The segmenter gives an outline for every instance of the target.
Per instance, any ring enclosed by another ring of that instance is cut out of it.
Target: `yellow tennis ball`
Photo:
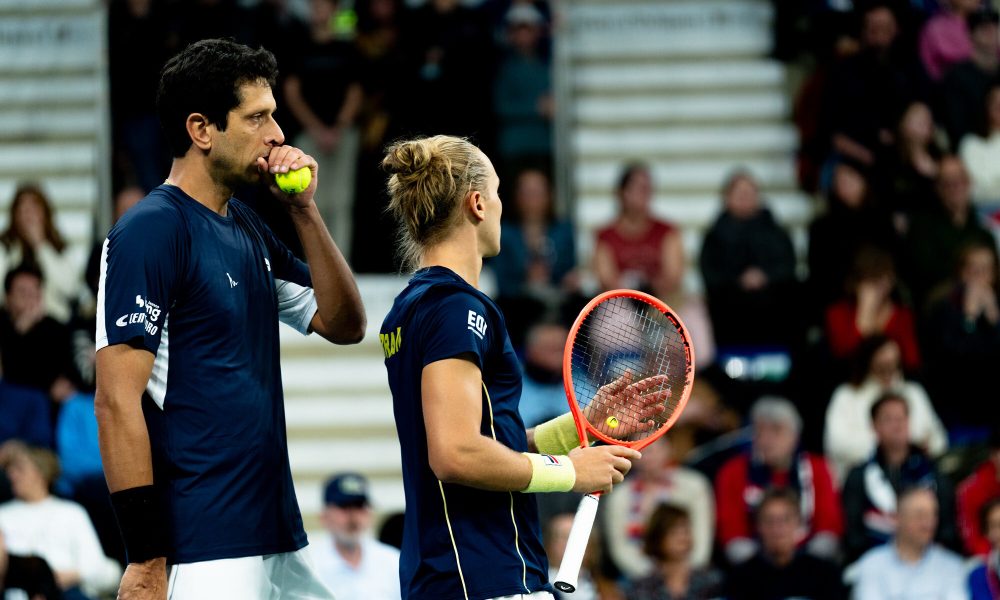
[[[303,167],[298,169],[284,173],[279,173],[275,175],[276,185],[284,192],[290,194],[297,194],[307,189],[311,182],[312,176],[310,167]]]
[[[619,420],[615,417],[613,416],[609,416],[606,420],[606,424],[612,429],[613,429],[617,428],[619,424]]]

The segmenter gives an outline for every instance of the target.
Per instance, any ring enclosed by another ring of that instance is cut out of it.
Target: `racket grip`
[[[561,592],[572,593],[576,590],[581,567],[595,519],[599,502],[599,494],[586,494],[582,499],[575,516],[573,524],[568,537],[563,557],[553,586]]]

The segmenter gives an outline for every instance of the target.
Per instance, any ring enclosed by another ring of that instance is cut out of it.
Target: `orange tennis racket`
[[[676,421],[690,396],[694,372],[694,358],[688,333],[680,319],[665,303],[650,295],[632,290],[612,290],[599,295],[586,305],[574,323],[565,346],[563,370],[565,390],[583,447],[593,440],[641,449],[663,436]],[[580,568],[596,515],[600,492],[584,495],[578,508],[554,586],[562,592],[571,593],[576,589]]]

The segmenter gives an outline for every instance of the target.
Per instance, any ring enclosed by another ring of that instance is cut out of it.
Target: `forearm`
[[[325,337],[336,343],[357,343],[364,337],[366,318],[360,294],[349,265],[331,237],[314,202],[305,207],[291,207],[289,211],[308,263],[317,304],[317,314],[322,323]]]
[[[349,126],[354,123],[361,108],[363,97],[363,93],[360,84],[354,83],[348,87],[344,102],[337,116],[337,126]]]
[[[309,106],[304,99],[301,92],[301,82],[297,77],[291,76],[286,81],[284,88],[287,103],[294,117],[307,129],[312,129],[321,128],[325,126],[323,122]]]
[[[95,411],[98,423],[98,435],[100,451],[104,470],[109,489],[113,493],[119,491],[153,484],[152,462],[149,437],[142,411],[141,404],[136,398],[123,399],[110,397],[108,393],[98,388],[95,400]]]
[[[433,460],[431,466],[437,478],[443,482],[463,485],[475,488],[493,491],[521,491],[528,487],[532,476],[532,466],[528,459],[522,454],[510,449],[494,440],[480,435],[458,443],[453,443]]]

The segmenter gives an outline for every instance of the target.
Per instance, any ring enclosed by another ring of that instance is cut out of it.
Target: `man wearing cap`
[[[364,477],[355,473],[343,473],[331,477],[326,484],[324,495],[324,508],[321,519],[327,532],[310,545],[320,578],[339,600],[362,599],[366,600],[399,599],[401,595],[398,574],[399,551],[372,538],[369,534],[372,523],[372,512],[368,492],[368,483]]]

